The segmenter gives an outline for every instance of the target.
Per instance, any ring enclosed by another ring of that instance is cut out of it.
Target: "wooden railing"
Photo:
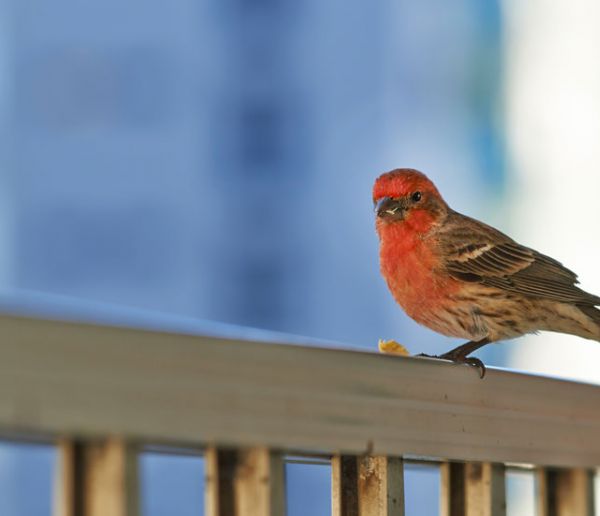
[[[354,351],[232,340],[136,329],[0,316],[0,430],[4,436],[51,439],[59,445],[60,466],[56,476],[55,516],[131,516],[139,514],[136,453],[145,445],[174,446],[204,451],[206,474],[206,516],[283,516],[285,512],[284,454],[307,454],[332,457],[332,511],[335,516],[387,516],[404,514],[403,461],[416,459],[441,463],[441,513],[445,515],[505,515],[505,466],[516,464],[535,466],[538,515],[593,515],[593,474],[600,461],[600,387],[491,369],[482,381],[472,368],[434,361]]]

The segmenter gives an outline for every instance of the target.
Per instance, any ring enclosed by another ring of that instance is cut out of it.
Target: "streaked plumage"
[[[567,333],[600,341],[600,297],[587,293],[578,287],[577,275],[552,258],[520,244],[501,232],[483,223],[453,211],[445,202],[431,181],[420,172],[410,169],[398,169],[379,176],[372,194],[378,211],[376,225],[380,240],[381,271],[394,297],[408,315],[420,323],[445,335],[469,339],[469,343],[445,354],[441,357],[483,366],[477,359],[466,357],[469,353],[485,344],[543,330]]]

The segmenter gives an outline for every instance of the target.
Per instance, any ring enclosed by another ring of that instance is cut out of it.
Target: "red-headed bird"
[[[479,367],[482,378],[486,370],[481,360],[467,355],[488,343],[517,337],[542,330],[572,334],[585,338],[600,341],[600,310],[594,307],[600,305],[600,298],[577,287],[577,275],[554,259],[522,245],[490,226],[456,212],[447,205],[432,182],[421,172],[411,169],[397,169],[381,175],[375,182],[373,193],[376,215],[376,227],[380,241],[380,261],[381,271],[393,296],[409,316],[419,323],[444,335],[468,339],[467,343],[436,357]]]

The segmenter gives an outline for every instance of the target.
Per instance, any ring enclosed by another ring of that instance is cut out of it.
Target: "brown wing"
[[[552,258],[517,243],[502,233],[473,219],[462,220],[461,224],[456,226],[460,229],[446,231],[438,236],[440,244],[443,248],[447,257],[446,268],[450,275],[463,281],[474,282],[533,297],[539,297],[558,301],[595,306],[600,304],[600,297],[589,294],[577,287],[577,275]]]

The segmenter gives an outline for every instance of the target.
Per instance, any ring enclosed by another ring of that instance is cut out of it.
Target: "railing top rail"
[[[360,453],[368,452],[450,459],[594,467],[600,465],[600,387],[592,385],[490,369],[482,381],[472,368],[422,359],[384,356],[375,353],[223,339],[117,327],[53,321],[0,315],[0,432],[91,437],[114,434],[142,441],[179,445],[217,444],[226,445],[262,445],[296,451]]]

